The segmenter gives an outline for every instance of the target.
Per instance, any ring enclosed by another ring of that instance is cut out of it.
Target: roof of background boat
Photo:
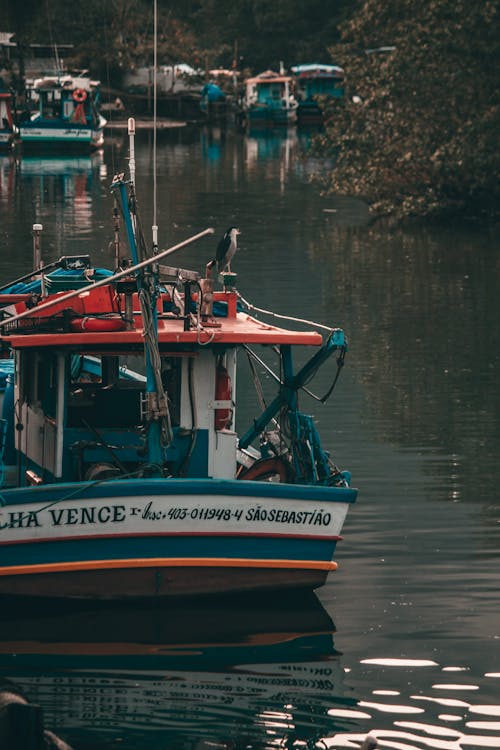
[[[291,76],[284,75],[271,70],[268,70],[261,73],[256,76],[246,79],[244,83],[250,84],[257,83],[286,82],[291,80]]]
[[[330,64],[310,63],[312,64],[303,64],[291,67],[291,70],[294,74],[299,75],[307,73],[313,73],[340,74],[344,75],[344,70],[342,67]]]
[[[89,91],[91,89],[100,86],[100,81],[91,79],[90,77],[83,74],[64,74],[62,75],[48,75],[27,82],[27,88],[38,90],[41,89],[64,89],[66,90],[81,89]]]

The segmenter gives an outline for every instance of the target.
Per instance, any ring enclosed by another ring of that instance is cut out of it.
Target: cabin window
[[[62,113],[64,118],[69,119],[73,114],[75,108],[72,100],[66,99],[63,103],[63,111]]]
[[[85,427],[86,423],[97,427],[120,428],[131,428],[139,426],[142,422],[141,404],[146,388],[146,378],[144,373],[143,357],[125,357],[117,355],[89,355],[72,355],[70,361],[70,386],[68,399],[67,420],[68,427]],[[161,375],[164,388],[167,394],[172,424],[177,427],[180,423],[181,357],[162,357],[161,366]]]
[[[95,427],[104,427],[129,428],[141,424],[141,396],[145,387],[145,378],[141,373],[130,369],[124,358],[117,355],[90,355],[72,355],[70,359],[70,386],[67,407],[67,423],[69,427],[84,427],[89,424]]]
[[[57,360],[55,355],[50,353],[41,354],[34,352],[27,351],[22,353],[23,362],[21,369],[25,377],[21,383],[21,399],[34,408],[42,409],[47,416],[54,418],[56,411],[57,389]]]
[[[60,117],[61,113],[61,97],[59,92],[50,91],[41,93],[41,114],[46,119],[55,119]]]

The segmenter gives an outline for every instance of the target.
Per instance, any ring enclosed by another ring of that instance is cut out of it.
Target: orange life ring
[[[83,103],[87,98],[87,93],[85,90],[81,89],[75,89],[73,92],[72,96],[74,101],[78,103]]]
[[[279,483],[291,482],[292,473],[290,465],[283,459],[279,457],[257,459],[251,467],[242,469],[237,475],[237,479],[241,480],[262,481],[266,481],[275,476],[279,477]]]
[[[80,318],[75,318],[70,321],[70,326],[73,331],[78,332],[107,332],[120,331],[126,329],[126,323],[120,318],[103,318],[88,316]]]
[[[219,362],[216,371],[215,401],[230,401],[232,396],[231,391],[231,381],[226,368]],[[232,408],[223,408],[215,409],[215,430],[222,430],[230,426],[232,419]]]

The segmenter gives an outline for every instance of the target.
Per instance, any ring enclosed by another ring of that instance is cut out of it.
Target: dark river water
[[[0,678],[13,683],[44,708],[45,723],[78,750],[207,750],[355,748],[369,731],[378,737],[380,748],[453,750],[500,747],[500,548],[499,465],[500,248],[498,231],[454,222],[443,228],[369,226],[364,205],[343,197],[321,197],[309,177],[325,166],[300,156],[306,139],[294,133],[265,136],[182,128],[158,133],[157,165],[159,245],[162,249],[212,225],[216,234],[173,256],[172,264],[202,270],[214,253],[218,237],[232,223],[242,230],[234,264],[240,293],[256,306],[346,329],[350,348],[339,383],[325,406],[304,400],[302,410],[314,411],[323,440],[339,466],[350,470],[360,495],[348,517],[336,557],[340,567],[316,596],[192,603],[171,607],[130,607],[11,611],[2,606],[0,641]],[[43,223],[43,256],[46,262],[66,254],[90,253],[96,265],[109,264],[113,206],[109,188],[114,173],[127,171],[127,147],[115,130],[103,153],[81,159],[0,158],[0,283],[4,283],[32,266],[32,223]],[[136,141],[138,201],[147,237],[153,220],[152,133],[141,130]],[[255,415],[249,377],[241,373],[238,422],[244,424]],[[322,395],[332,382],[334,363],[309,387]]]

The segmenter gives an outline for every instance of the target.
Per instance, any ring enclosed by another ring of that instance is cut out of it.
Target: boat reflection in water
[[[55,253],[61,255],[65,254],[61,238],[60,228],[54,227],[54,211],[58,222],[64,223],[66,236],[78,237],[95,235],[95,209],[94,202],[101,189],[102,180],[108,181],[103,151],[99,150],[91,154],[67,156],[55,155],[22,155],[17,162],[18,173],[24,187],[24,192],[29,195],[36,209],[34,213],[46,228],[44,235],[44,246],[55,248]]]
[[[277,159],[280,161],[289,160],[296,149],[298,141],[296,130],[292,128],[285,129],[265,130],[253,128],[248,131],[247,136],[245,141],[246,151],[245,155],[247,163],[253,163],[258,160]]]
[[[342,670],[333,641],[334,625],[314,594],[280,597],[232,597],[205,604],[186,602],[166,605],[62,606],[13,605],[8,601],[1,601],[3,615],[0,627],[0,683],[20,692],[32,703],[42,706],[45,725],[77,750],[114,747],[154,750],[217,747],[246,748],[290,747],[296,742],[308,744],[345,728],[327,713],[331,708],[352,706],[355,700],[342,697]]]
[[[22,155],[18,160],[20,172],[24,175],[35,176],[70,176],[85,173],[90,173],[102,169],[104,162],[104,155],[102,149],[92,153],[93,154],[68,156],[58,155]]]

